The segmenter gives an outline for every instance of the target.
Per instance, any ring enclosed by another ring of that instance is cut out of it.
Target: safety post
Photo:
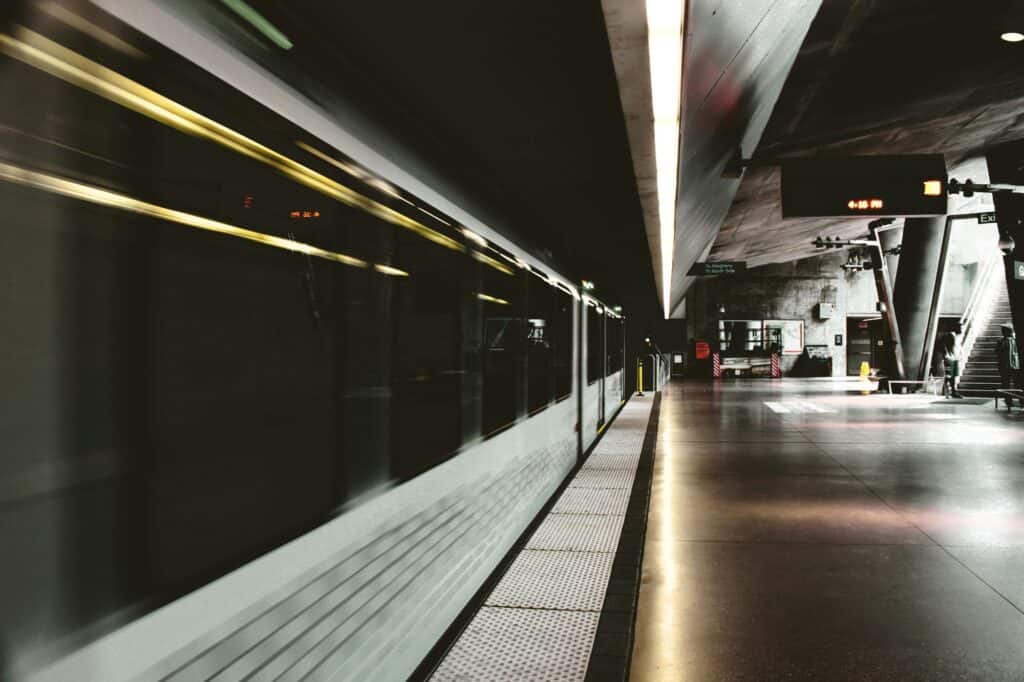
[[[718,379],[722,377],[721,359],[719,351],[712,354],[712,362],[713,378]]]
[[[780,358],[778,353],[772,353],[770,357],[771,364],[770,368],[771,372],[771,378],[781,378],[781,373]]]
[[[637,358],[637,393],[639,396],[643,396],[643,362],[642,358]]]

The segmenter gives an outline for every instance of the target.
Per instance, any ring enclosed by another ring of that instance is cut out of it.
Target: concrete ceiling
[[[638,193],[643,212],[643,219],[659,300],[663,290],[661,261],[662,253],[659,225],[659,216],[650,69],[647,28],[646,0],[601,0],[619,89],[619,95],[624,116]]]
[[[765,165],[748,168],[709,255],[712,260],[745,260],[752,266],[799,259],[816,253],[810,243],[817,235],[859,236],[866,232],[864,219],[818,219],[782,220],[779,202],[780,174],[772,160],[790,156],[913,153],[944,153],[952,175],[980,179],[988,175],[984,164],[976,161],[992,145],[1024,137],[1024,46],[999,41],[999,25],[1011,2],[1007,0],[977,0],[969,5],[949,0],[824,0],[797,58],[754,157]]]
[[[686,274],[693,263],[705,257],[730,209],[741,181],[722,176],[728,164],[739,152],[748,155],[756,148],[821,0],[689,0],[685,22],[680,167],[677,188],[677,207],[670,301],[671,316],[680,317],[685,314],[685,293],[693,279]]]

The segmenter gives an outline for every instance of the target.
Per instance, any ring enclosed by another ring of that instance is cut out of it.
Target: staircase
[[[972,346],[964,349],[964,358],[959,389],[965,396],[992,396],[1000,384],[1000,378],[996,353],[996,345],[1002,334],[1001,325],[1013,323],[1004,277],[997,277],[990,289],[990,301],[983,319],[975,319],[978,324],[977,333]]]

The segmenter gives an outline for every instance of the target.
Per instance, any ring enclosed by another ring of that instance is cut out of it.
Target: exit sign
[[[1020,261],[1014,261],[1014,274],[1016,280],[1024,280],[1024,262]]]
[[[782,164],[782,212],[784,218],[850,216],[938,216],[947,214],[946,169],[943,155],[904,155],[900,156],[861,156],[830,158],[797,158],[784,160]]]

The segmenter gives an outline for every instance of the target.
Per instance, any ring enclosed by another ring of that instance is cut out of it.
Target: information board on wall
[[[944,156],[938,155],[858,156],[835,158],[804,158],[788,159],[783,162],[781,186],[783,217],[874,216],[939,216],[947,213],[947,177]]]

